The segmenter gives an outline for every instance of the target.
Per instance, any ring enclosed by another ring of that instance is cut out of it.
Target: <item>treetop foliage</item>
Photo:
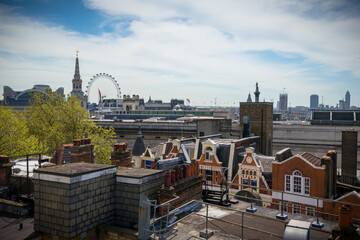
[[[30,106],[22,113],[14,112],[10,109],[4,107],[0,107],[0,152],[4,155],[22,155],[27,153],[42,152],[51,153],[60,148],[62,144],[72,143],[73,139],[83,138],[86,132],[95,146],[95,155],[97,163],[109,164],[110,153],[116,136],[113,128],[107,129],[99,127],[89,119],[89,115],[87,111],[80,106],[80,102],[77,97],[66,96],[66,100],[49,89],[47,89],[46,94],[34,93]],[[10,148],[10,138],[12,142],[12,151]]]

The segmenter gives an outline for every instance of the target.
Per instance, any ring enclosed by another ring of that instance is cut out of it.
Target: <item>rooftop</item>
[[[35,169],[34,172],[43,173],[47,173],[56,175],[69,176],[79,175],[85,173],[95,172],[95,171],[108,169],[115,168],[116,166],[97,164],[93,164],[81,162],[79,163],[73,163],[44,168],[39,169]]]
[[[318,157],[314,156],[314,155],[307,152],[305,152],[299,155],[301,156],[307,160],[307,161],[311,163],[315,166],[320,167],[321,165],[321,159]]]
[[[122,167],[118,167],[117,172],[117,176],[120,176],[130,178],[141,178],[149,176],[158,174],[165,171],[161,170],[149,169],[141,169]]]

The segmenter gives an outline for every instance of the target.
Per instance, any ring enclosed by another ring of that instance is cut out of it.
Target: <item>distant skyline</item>
[[[76,50],[79,50],[80,68],[84,91],[90,78],[97,73],[108,73],[115,77],[120,86],[122,94],[138,95],[146,100],[150,97],[167,101],[172,98],[191,99],[191,105],[215,105],[215,97],[218,105],[238,106],[238,102],[246,102],[249,92],[254,100],[255,83],[259,82],[260,100],[273,101],[275,107],[283,88],[288,95],[288,106],[309,106],[311,93],[319,95],[319,104],[324,100],[325,105],[335,106],[349,89],[351,96],[351,105],[360,107],[360,1],[241,1],[187,0],[177,1],[155,0],[151,1],[129,0],[88,0],[78,1],[34,0],[30,1],[12,0],[1,0],[0,5],[0,93],[3,100],[3,86],[8,85],[16,91],[26,90],[36,84],[48,84],[54,89],[64,86],[66,95],[72,90],[71,82],[74,72]],[[98,81],[91,87],[90,98],[94,102],[98,100],[98,90],[109,98],[116,95],[110,81]]]

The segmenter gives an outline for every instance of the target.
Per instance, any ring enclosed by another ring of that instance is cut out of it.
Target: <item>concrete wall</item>
[[[350,127],[340,126],[313,126],[291,125],[274,125],[274,137],[273,142],[274,150],[274,154],[284,148],[290,147],[293,154],[299,154],[303,152],[309,152],[316,156],[320,157],[325,156],[328,150],[336,150],[338,154],[337,157],[337,167],[340,168],[341,164],[341,141],[342,137],[341,132],[344,129],[350,129]],[[358,136],[357,153],[357,168],[360,169],[360,139]],[[351,127],[359,132],[360,131],[360,127]]]

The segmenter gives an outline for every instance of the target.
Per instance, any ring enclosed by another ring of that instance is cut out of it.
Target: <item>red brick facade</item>
[[[312,215],[311,211],[316,210],[317,203],[316,199],[310,198],[308,197],[315,197],[324,198],[325,168],[319,165],[315,166],[300,155],[296,155],[282,161],[277,161],[272,164],[272,187],[273,191],[272,193],[273,201],[272,208],[280,209],[279,205],[281,198],[281,191],[284,191],[284,202],[287,206],[287,212],[294,212],[293,210],[294,205],[300,206],[295,213],[299,213]],[[319,210],[322,211],[323,201],[319,200]]]

